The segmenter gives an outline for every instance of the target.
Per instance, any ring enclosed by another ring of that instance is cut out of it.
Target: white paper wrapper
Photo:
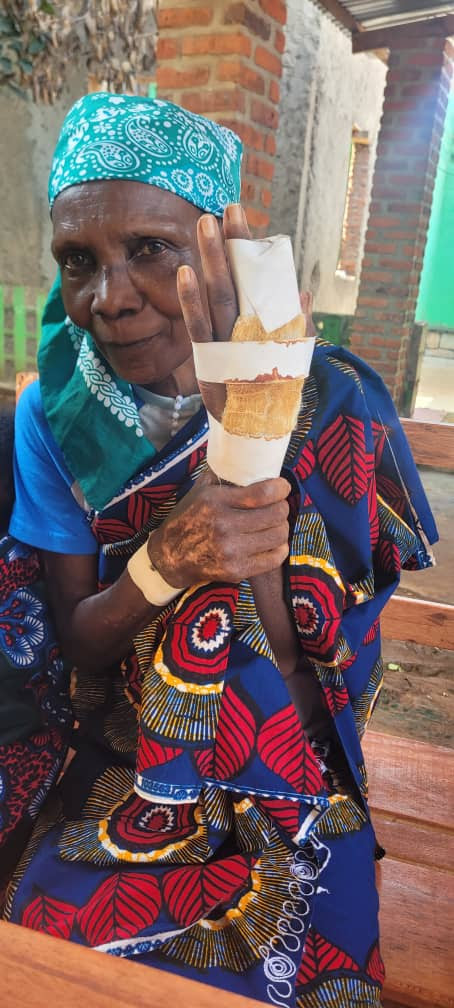
[[[301,308],[290,237],[286,235],[278,235],[258,240],[230,239],[226,241],[227,253],[239,304],[239,314],[247,316],[254,315],[258,316],[266,332],[272,332],[293,319],[301,313]]]
[[[309,337],[291,343],[267,342],[217,342],[193,344],[193,353],[197,378],[201,381],[212,382],[253,381],[257,379],[262,381],[286,378],[305,378],[309,371],[314,343],[314,338]]]
[[[246,437],[228,433],[214,417],[208,413],[209,431],[207,450],[207,462],[214,473],[221,479],[240,486],[247,486],[266,479],[279,476],[290,438],[290,433],[284,437],[271,439],[252,437]]]

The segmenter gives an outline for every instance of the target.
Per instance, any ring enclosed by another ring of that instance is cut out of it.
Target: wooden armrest
[[[3,1008],[50,1008],[55,1005],[69,1008],[163,1008],[263,1008],[263,1003],[226,992],[208,985],[183,978],[168,972],[93,951],[64,940],[54,938],[16,925],[0,922],[0,963],[1,991],[0,1002]]]

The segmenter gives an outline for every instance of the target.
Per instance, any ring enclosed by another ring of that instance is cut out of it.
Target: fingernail
[[[236,203],[234,204],[230,204],[226,209],[226,214],[229,220],[232,224],[243,225],[245,218],[244,211],[240,203]]]
[[[184,286],[188,286],[191,282],[192,276],[192,272],[189,266],[183,265],[178,269],[177,274],[179,283]]]
[[[215,236],[216,232],[216,226],[214,218],[212,215],[203,215],[200,220],[200,225],[205,236],[210,238]]]

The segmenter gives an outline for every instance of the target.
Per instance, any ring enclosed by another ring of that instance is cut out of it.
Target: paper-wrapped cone
[[[238,299],[240,312],[231,337],[231,343],[254,343],[260,368],[260,344],[292,344],[295,359],[295,343],[300,345],[300,368],[286,369],[278,364],[270,371],[260,374],[252,381],[226,381],[227,393],[221,425],[227,432],[245,437],[275,439],[290,434],[296,424],[305,377],[309,369],[314,339],[306,337],[306,321],[301,312],[296,275],[289,236],[279,235],[267,239],[255,241],[232,239],[227,242],[227,250]]]

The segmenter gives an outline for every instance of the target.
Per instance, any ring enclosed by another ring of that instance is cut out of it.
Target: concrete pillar
[[[441,36],[425,37],[424,21],[418,26],[406,26],[406,31],[399,30],[396,43],[391,49],[376,162],[357,309],[351,332],[351,348],[375,367],[384,378],[399,410],[403,411],[411,398],[409,354],[415,350],[411,342],[418,288],[429,221],[433,188],[453,66],[454,51],[451,43]]]
[[[187,0],[161,0],[158,12],[157,72],[156,76],[158,96],[178,103],[191,110],[208,116],[236,131],[244,142],[243,179],[242,197],[250,225],[259,237],[266,233],[269,225],[271,198],[271,182],[274,174],[275,132],[277,128],[283,53],[285,45],[283,29],[286,21],[286,4],[281,0],[249,0],[242,2],[219,0],[215,3],[188,5]]]

